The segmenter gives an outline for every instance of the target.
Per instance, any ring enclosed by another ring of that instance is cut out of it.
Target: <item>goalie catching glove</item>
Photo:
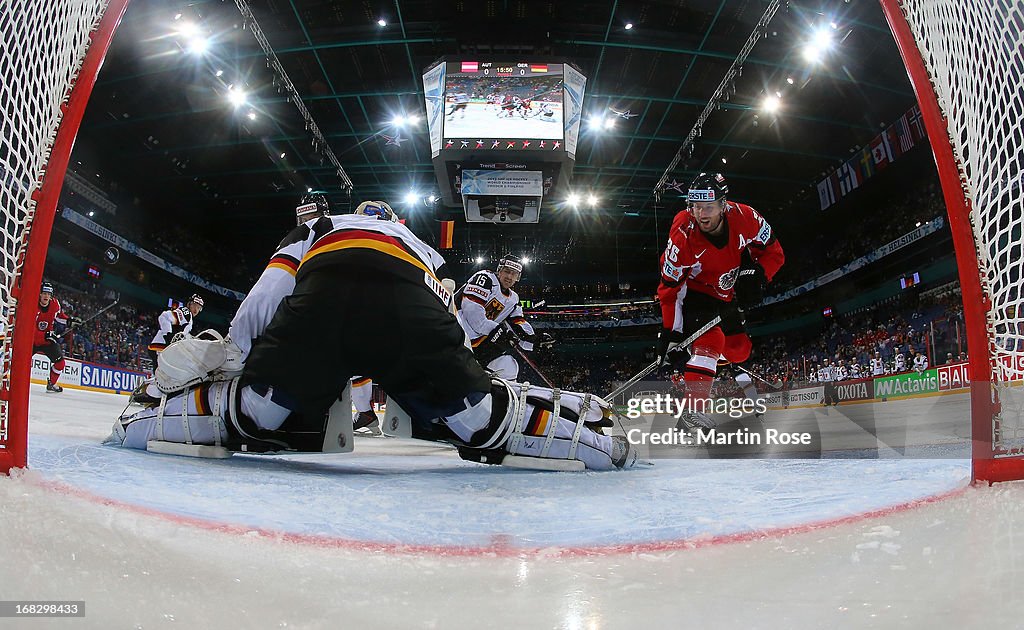
[[[154,375],[157,386],[164,393],[173,393],[195,384],[229,379],[240,374],[243,367],[241,349],[228,338],[222,337],[216,330],[207,330],[194,337],[186,336],[171,343],[160,354]]]

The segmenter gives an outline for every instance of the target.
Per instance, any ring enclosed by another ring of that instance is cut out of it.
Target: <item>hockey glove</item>
[[[61,335],[51,330],[45,334],[45,340],[49,343],[60,345],[61,341]]]
[[[757,305],[764,299],[764,290],[766,281],[764,269],[758,263],[752,263],[751,267],[741,271],[735,285],[735,292],[737,304],[742,308],[746,309]]]
[[[68,328],[77,328],[83,324],[83,320],[78,317],[72,316],[68,318]]]

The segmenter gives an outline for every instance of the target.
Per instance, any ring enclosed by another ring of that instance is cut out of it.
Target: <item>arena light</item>
[[[803,56],[808,62],[813,63],[820,61],[826,52],[831,48],[832,42],[832,34],[830,30],[826,28],[819,28],[813,34],[810,41],[805,46],[803,50]]]
[[[419,194],[414,191],[410,191],[405,195],[404,199],[406,204],[415,204],[419,198]]]
[[[397,127],[401,127],[405,125],[408,119],[403,115],[399,114],[394,116],[391,121],[391,124]]]
[[[593,130],[598,130],[602,129],[605,123],[604,117],[596,116],[590,118],[588,124],[589,128]]]
[[[431,205],[437,202],[438,201],[438,197],[432,194],[427,197],[426,201]]]
[[[628,21],[625,25],[625,30],[630,30],[634,27],[633,23],[629,22]]]
[[[223,74],[223,70],[221,69],[219,69],[215,71],[215,77],[221,77]]]
[[[762,103],[762,110],[767,113],[775,113],[781,108],[781,99],[774,95],[768,95]]]
[[[570,193],[567,198],[567,203],[571,206],[575,208],[579,205],[580,199],[579,195],[575,193]]]
[[[227,97],[230,103],[237,108],[243,105],[247,102],[248,95],[244,90],[231,86],[228,90]]]
[[[603,128],[607,130],[614,128],[615,124],[615,119],[610,117],[604,119],[603,124]]]
[[[248,119],[251,120],[255,120],[257,117],[255,111],[250,110],[247,114]]]
[[[189,21],[183,21],[175,28],[179,34],[188,39],[197,37],[201,35],[199,26],[193,22]]]
[[[209,48],[209,40],[202,35],[193,37],[189,40],[188,47],[189,52],[195,55],[200,56],[206,53]]]
[[[598,204],[599,200],[597,196],[593,194],[589,194],[587,198],[587,202],[589,206],[593,208]]]
[[[481,256],[477,256],[475,259],[475,263],[477,264],[481,264],[485,261],[484,260]]]
[[[387,22],[384,18],[381,18],[377,20],[377,22],[378,26],[382,27],[386,27],[388,23]]]
[[[307,193],[312,193],[313,190],[312,187],[307,187]]]
[[[528,257],[525,256],[521,258],[521,261],[523,265],[529,264],[531,259]]]
[[[281,152],[279,156],[281,159],[285,159],[286,157],[286,152]]]

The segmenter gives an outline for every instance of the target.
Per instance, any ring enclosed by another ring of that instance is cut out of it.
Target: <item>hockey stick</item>
[[[760,381],[766,385],[767,385],[775,390],[776,386],[762,377],[756,374],[737,364],[733,364],[733,367],[745,373],[755,379]]]
[[[611,402],[614,397],[622,393],[639,381],[655,370],[662,364],[664,357],[660,355],[656,360],[611,392],[603,397],[607,401]],[[701,336],[716,326],[721,322],[721,316],[716,316],[701,328],[695,332],[683,342],[672,344],[667,349],[666,354],[670,351],[676,348],[689,346]]]
[[[513,345],[513,348],[516,352],[533,370],[546,384],[550,389],[555,389],[555,385],[542,373],[538,367],[525,353],[518,345]]]
[[[86,319],[81,320],[67,327],[65,334],[87,323],[115,306],[119,303],[119,298],[116,298],[113,302]]]

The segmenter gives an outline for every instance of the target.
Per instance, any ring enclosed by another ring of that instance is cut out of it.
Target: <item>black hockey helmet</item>
[[[297,224],[301,224],[318,216],[326,216],[330,214],[330,205],[325,194],[318,192],[304,194],[296,207],[296,216]]]
[[[693,181],[689,188],[687,198],[688,202],[704,202],[724,200],[729,191],[728,186],[724,177],[721,173],[700,173]]]
[[[520,278],[523,270],[523,263],[519,258],[513,255],[507,254],[500,258],[495,271],[499,271],[504,268],[507,268],[517,273]]]
[[[49,282],[43,282],[40,289],[40,293],[47,293],[52,294],[54,293],[54,289],[53,285]]]

